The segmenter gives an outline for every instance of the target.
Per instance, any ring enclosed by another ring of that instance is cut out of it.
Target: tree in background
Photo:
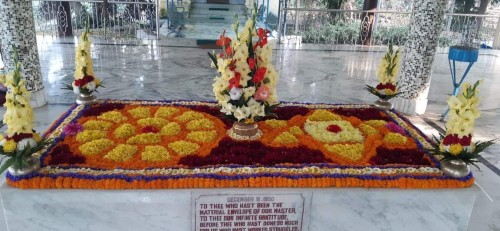
[[[455,0],[454,8],[454,12],[456,13],[477,14],[486,14],[488,6],[491,4],[495,4],[500,2],[500,0]],[[475,6],[477,1],[479,1],[479,6]]]

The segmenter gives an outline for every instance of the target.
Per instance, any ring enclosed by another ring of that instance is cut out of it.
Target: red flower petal
[[[142,128],[141,132],[144,133],[158,133],[159,131],[160,130],[155,127],[151,126],[147,126],[143,128]]]
[[[333,124],[331,126],[330,124],[327,128],[328,131],[333,133],[337,133],[343,130],[342,129],[340,126]]]
[[[256,62],[254,58],[250,57],[249,57],[247,61],[249,65],[250,69],[254,69]]]
[[[257,70],[252,79],[252,82],[257,83],[258,83],[264,80],[264,76],[267,71],[267,68],[263,67],[262,67],[258,69]]]

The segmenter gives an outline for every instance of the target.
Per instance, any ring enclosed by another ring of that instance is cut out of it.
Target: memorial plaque
[[[230,194],[213,194],[193,193],[192,197],[193,225],[193,230],[198,231],[307,231],[310,200],[311,198],[311,193],[289,193],[267,194],[242,194],[238,193]]]

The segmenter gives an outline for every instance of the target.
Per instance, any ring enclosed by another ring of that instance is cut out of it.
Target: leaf
[[[15,162],[15,159],[13,158],[9,158],[8,160],[4,162],[0,168],[0,174],[2,173],[8,168]]]
[[[209,57],[212,61],[217,69],[219,68],[217,64],[217,59],[212,53],[208,52],[207,52]]]
[[[476,143],[476,147],[474,151],[474,153],[480,153],[490,146],[494,144],[495,142],[495,140],[488,140],[490,141],[482,142],[483,143],[478,142]]]
[[[72,85],[67,84],[63,83],[64,87],[63,87],[60,89],[67,90],[71,90],[72,91],[73,89]]]
[[[269,78],[265,78],[263,82],[265,84],[266,84],[270,83],[270,79]]]

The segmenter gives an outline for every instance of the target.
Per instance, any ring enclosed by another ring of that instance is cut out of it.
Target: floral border
[[[13,176],[7,172],[7,181],[10,185],[20,188],[74,188],[97,189],[129,189],[192,188],[235,187],[372,187],[395,188],[449,188],[468,187],[473,184],[474,180],[472,173],[462,178],[453,178],[444,176],[439,168],[439,162],[426,151],[433,163],[434,167],[422,167],[395,165],[371,167],[328,164],[277,165],[272,167],[232,165],[222,166],[209,166],[201,168],[160,168],[133,170],[125,169],[104,170],[91,168],[42,166],[39,172],[23,176]],[[81,116],[85,107],[80,105],[74,105],[61,116],[46,132],[43,136],[56,138],[55,143],[61,138],[62,128]],[[432,147],[432,141],[428,138],[406,118],[392,109],[386,113],[393,122],[403,127],[416,140],[419,147]],[[145,101],[123,100],[100,100],[99,103],[116,103],[150,105],[201,106],[216,106],[216,102],[210,101]],[[303,106],[311,109],[358,108],[372,108],[368,105],[338,104],[318,104],[285,102],[279,106]],[[47,154],[50,147],[41,152],[42,163]]]

